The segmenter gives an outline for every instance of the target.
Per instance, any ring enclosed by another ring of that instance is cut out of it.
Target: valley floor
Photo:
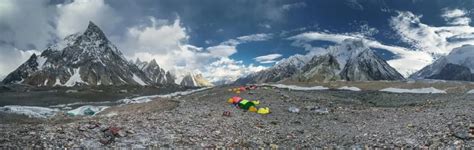
[[[238,94],[228,91],[229,87],[217,87],[204,91],[171,99],[157,99],[151,102],[147,103],[116,106],[94,117],[78,117],[74,118],[59,116],[47,120],[27,121],[20,123],[0,124],[0,147],[21,146],[58,147],[100,147],[104,146],[113,147],[144,147],[148,146],[165,147],[296,147],[302,148],[309,147],[341,146],[350,147],[378,146],[395,147],[452,146],[474,146],[474,140],[469,138],[468,127],[474,120],[474,95],[468,94],[401,94],[372,91],[341,91],[333,90],[311,91],[298,91],[274,88],[259,88]],[[271,113],[266,115],[262,115],[233,107],[226,100],[235,95],[251,100],[260,100],[259,107],[270,107]],[[288,111],[291,106],[301,109],[298,113]],[[317,113],[315,110],[328,108],[329,113]],[[224,111],[229,111],[231,116],[223,116]]]

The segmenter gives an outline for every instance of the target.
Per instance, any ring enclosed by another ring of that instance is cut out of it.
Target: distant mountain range
[[[34,54],[24,63],[5,77],[2,83],[7,84],[26,84],[36,86],[84,86],[117,85],[155,86],[170,85],[177,85],[176,76],[160,67],[154,59],[148,62],[138,59],[134,62],[126,60],[122,53],[108,39],[98,26],[91,22],[83,33],[78,33],[67,36],[61,41],[49,47],[39,55]],[[403,76],[377,55],[361,40],[347,39],[340,44],[327,48],[326,52],[316,54],[294,55],[280,61],[272,67],[237,79],[233,84],[248,84],[289,81],[300,82],[356,81],[397,80],[404,80]],[[448,55],[440,58],[432,64],[411,75],[411,79],[430,79],[474,81],[474,46],[467,45],[455,49]],[[204,87],[215,86],[200,74],[188,73],[179,83],[179,85],[189,87]],[[230,83],[222,81],[217,83]]]
[[[206,79],[201,75],[203,74],[195,74],[189,73],[184,77],[180,83],[180,85],[187,87],[210,87],[215,86],[211,83]]]
[[[154,59],[149,62],[143,61],[139,61],[141,60],[137,58],[135,65],[137,65],[139,69],[143,71],[145,74],[153,83],[158,84],[174,84],[175,82],[176,77],[170,73],[171,72],[166,71],[159,66],[155,59]]]
[[[100,28],[91,21],[86,30],[81,34],[77,33],[66,37],[63,41],[49,47],[38,56],[34,54],[24,63],[4,78],[3,83],[8,84],[17,83],[38,86],[66,86],[87,85],[91,86],[106,85],[137,85],[141,86],[148,85],[169,85],[174,84],[175,77],[159,67],[155,60],[148,62],[137,62],[139,65],[127,61],[122,54],[107,38]]]
[[[295,55],[280,61],[274,66],[268,69],[248,75],[248,76],[239,79],[234,83],[239,84],[248,84],[285,81],[312,82],[318,82],[342,80],[349,81],[362,81],[385,80],[404,80],[403,76],[393,68],[385,61],[375,54],[369,47],[359,40],[345,40],[342,44],[330,47],[326,53],[314,55]]]

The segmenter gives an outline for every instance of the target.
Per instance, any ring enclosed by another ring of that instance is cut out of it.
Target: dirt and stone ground
[[[474,140],[469,138],[468,129],[469,124],[474,121],[474,95],[464,94],[400,94],[371,91],[363,91],[359,92],[330,90],[318,91],[297,91],[285,89],[269,89],[259,88],[238,94],[228,91],[229,87],[217,87],[208,90],[181,97],[177,97],[170,99],[157,99],[148,103],[118,106],[109,109],[94,117],[65,117],[60,115],[47,120],[38,120],[30,119],[0,125],[0,147],[20,146],[55,147],[143,147],[151,146],[160,147],[296,147],[304,148],[311,147],[329,147],[333,146],[356,147],[372,146],[383,147],[401,147],[474,146]],[[260,100],[260,107],[270,107],[271,113],[266,116],[236,108],[226,102],[228,98],[237,95],[250,100]],[[323,114],[313,111],[322,108],[327,108],[329,113]],[[301,110],[297,113],[290,112],[288,107],[295,107]],[[222,115],[224,111],[229,111],[231,115],[226,117]]]

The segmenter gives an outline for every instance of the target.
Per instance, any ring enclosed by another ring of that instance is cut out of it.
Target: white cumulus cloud
[[[138,25],[130,27],[127,31],[125,36],[125,40],[117,44],[124,48],[125,53],[150,52],[156,53],[165,54],[173,53],[174,51],[182,49],[182,44],[184,46],[189,37],[186,32],[186,28],[182,27],[178,18],[173,23],[167,24],[163,24],[163,22],[168,22],[164,20],[158,20],[153,17],[149,17],[150,24],[146,25]],[[162,23],[156,23],[160,21]]]
[[[70,3],[62,4],[58,4],[57,7],[58,14],[59,14],[57,22],[57,34],[59,38],[63,38],[68,35],[73,34],[77,32],[83,31],[87,25],[89,21],[92,21],[107,31],[111,31],[121,20],[122,18],[116,14],[115,10],[110,6],[103,1],[105,0],[75,0]]]
[[[441,26],[437,27],[435,26],[431,26],[421,22],[421,15],[416,15],[410,12],[401,12],[396,16],[391,18],[390,23],[392,27],[397,33],[400,37],[402,41],[407,43],[411,45],[415,50],[429,53],[436,57],[447,55],[452,49],[459,47],[466,44],[474,44],[474,27],[466,25],[461,25]],[[456,11],[449,13],[443,15],[449,17],[456,17],[461,16],[464,14]]]
[[[226,57],[231,56],[231,55],[236,53],[237,51],[236,46],[232,45],[227,45],[223,44],[221,45],[220,45],[209,47],[207,49],[210,53],[212,55],[218,57]]]
[[[468,24],[472,21],[471,20],[468,16],[465,15],[468,15],[468,11],[460,9],[445,9],[443,14],[441,15],[445,20],[446,21],[451,25],[470,25]]]
[[[207,76],[211,82],[226,81],[234,81],[238,79],[240,77],[245,76],[251,73],[260,71],[267,68],[267,67],[260,66],[256,66],[252,64],[248,65],[243,64],[243,61],[235,61],[235,60],[224,57],[218,60],[211,63],[204,69],[205,71],[204,76]]]
[[[253,59],[260,63],[264,64],[269,63],[274,63],[278,60],[275,60],[279,58],[283,56],[280,54],[269,54],[267,55],[259,56]]]
[[[216,45],[205,48],[195,46],[188,44],[189,36],[186,29],[180,22],[179,18],[170,24],[165,20],[160,20],[150,17],[150,24],[143,24],[130,27],[123,40],[118,44],[120,48],[124,50],[128,58],[133,60],[137,58],[148,62],[154,58],[161,67],[172,72],[178,77],[177,81],[178,83],[187,72],[201,73],[212,82],[216,82],[222,80],[232,81],[236,79],[240,76],[245,75],[253,71],[258,71],[265,67],[250,65],[246,65],[241,61],[234,60],[229,57],[237,52],[236,46],[243,43],[256,41],[260,41],[268,39],[268,35],[264,34],[259,34],[243,36],[228,40]]]

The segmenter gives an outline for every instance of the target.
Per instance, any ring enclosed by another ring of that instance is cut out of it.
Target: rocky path
[[[399,94],[376,92],[329,91],[291,91],[284,89],[267,89],[261,88],[236,94],[228,91],[228,87],[221,87],[181,97],[170,99],[158,99],[148,103],[128,105],[109,109],[98,117],[82,118],[76,118],[56,117],[46,121],[24,123],[20,124],[0,124],[0,133],[0,146],[23,146],[60,147],[144,147],[148,146],[165,147],[223,147],[315,147],[331,146],[362,147],[366,145],[388,147],[456,146],[463,145],[474,146],[474,140],[469,139],[468,128],[469,124],[473,122],[474,96],[459,94]],[[260,106],[271,108],[271,114],[263,115],[238,109],[227,103],[227,99],[236,95],[251,100],[260,100]],[[289,112],[289,107],[298,108],[299,112]],[[223,116],[223,111],[229,111],[231,116]],[[322,113],[315,110],[325,110],[329,113]]]

